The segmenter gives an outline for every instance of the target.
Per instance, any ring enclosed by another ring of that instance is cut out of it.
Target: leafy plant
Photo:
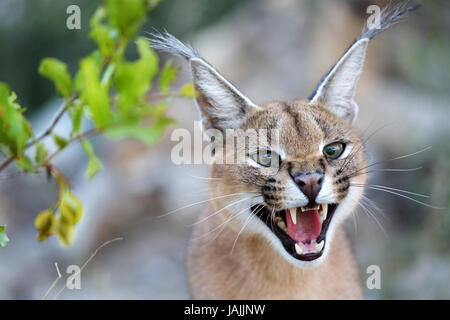
[[[5,247],[9,241],[9,239],[5,232],[5,226],[1,225],[3,226],[0,226],[0,245],[1,247]]]
[[[39,213],[35,220],[35,226],[38,231],[37,240],[42,241],[55,234],[63,245],[70,245],[74,237],[76,224],[80,221],[83,211],[82,203],[71,190],[70,183],[58,168],[53,165],[52,160],[63,150],[72,144],[80,142],[89,160],[85,175],[91,179],[101,168],[101,163],[92,145],[87,139],[96,135],[103,134],[111,138],[133,138],[151,144],[161,138],[165,127],[175,121],[165,114],[169,98],[176,96],[193,97],[196,93],[192,84],[186,84],[177,92],[172,91],[170,86],[177,77],[178,69],[168,62],[160,73],[158,58],[145,37],[138,37],[134,42],[140,57],[135,61],[127,61],[124,57],[125,50],[145,20],[147,11],[156,6],[160,0],[106,0],[104,4],[97,9],[90,21],[90,37],[97,45],[96,50],[80,60],[78,71],[72,77],[65,63],[54,58],[46,58],[41,61],[39,73],[53,82],[57,93],[65,101],[45,131],[39,135],[35,135],[30,124],[23,115],[24,109],[18,104],[16,96],[5,83],[0,83],[0,151],[6,157],[0,164],[0,171],[16,160],[18,170],[34,173],[44,170],[58,183],[58,196],[51,207]],[[70,116],[72,123],[70,135],[66,137],[55,134],[53,130],[61,118],[66,113]],[[51,136],[57,150],[50,153],[41,141]],[[8,241],[4,226],[0,226],[0,246],[5,246]],[[153,80],[159,75],[159,92],[150,94]],[[30,157],[29,149],[35,149],[34,157]]]

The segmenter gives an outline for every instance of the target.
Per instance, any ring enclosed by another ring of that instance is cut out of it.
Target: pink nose
[[[324,174],[320,172],[310,172],[305,174],[299,173],[292,175],[294,180],[304,195],[309,199],[309,203],[312,204],[314,203],[317,196],[321,189],[322,184],[324,176]]]

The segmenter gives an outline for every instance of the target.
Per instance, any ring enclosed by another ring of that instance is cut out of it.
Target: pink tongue
[[[299,242],[308,242],[316,239],[319,235],[321,231],[321,224],[319,215],[318,210],[311,210],[302,212],[300,208],[297,208],[296,220],[296,224],[293,223],[290,213],[289,209],[286,209],[286,216],[288,233],[291,238],[298,243]]]

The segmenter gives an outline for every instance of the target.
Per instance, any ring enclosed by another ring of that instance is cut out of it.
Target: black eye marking
[[[336,184],[340,184],[348,181],[349,179],[349,177],[347,176],[343,176],[343,177],[336,180],[335,183]]]
[[[325,164],[323,158],[320,158],[319,161],[319,166],[323,169],[321,170],[325,171]]]
[[[287,168],[288,172],[290,172],[293,166],[292,162],[288,162],[287,164]]]
[[[343,193],[347,191],[349,189],[350,185],[348,184],[345,185],[345,186],[339,189],[338,190],[339,193]]]

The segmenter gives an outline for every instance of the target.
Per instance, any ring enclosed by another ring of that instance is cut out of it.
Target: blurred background
[[[177,128],[193,129],[197,114],[192,101],[179,99],[170,106],[170,114],[179,122],[167,129],[165,137],[152,148],[134,141],[111,141],[98,136],[92,140],[103,163],[103,170],[90,181],[83,178],[87,160],[80,146],[74,146],[64,151],[55,162],[72,182],[74,191],[83,202],[85,211],[73,245],[66,249],[53,237],[42,243],[37,242],[33,222],[37,213],[47,208],[55,199],[55,183],[42,175],[15,174],[13,168],[0,176],[0,223],[6,225],[10,242],[6,248],[0,248],[0,299],[40,299],[57,276],[55,261],[63,273],[70,264],[82,265],[94,250],[105,241],[118,237],[124,239],[105,246],[87,266],[81,277],[82,290],[65,290],[57,299],[177,299],[188,298],[185,262],[190,225],[205,206],[201,203],[164,218],[156,217],[177,208],[207,199],[207,166],[175,166],[170,160],[171,149],[177,142],[170,142],[170,132]],[[394,195],[378,191],[367,191],[367,195],[379,209],[369,205],[369,213],[361,209],[346,227],[356,253],[362,282],[366,282],[368,265],[379,265],[382,277],[380,290],[364,290],[368,299],[450,299],[450,160],[449,128],[450,38],[450,2],[443,0],[423,1],[422,8],[372,41],[369,47],[363,74],[359,82],[356,99],[360,106],[360,114],[356,125],[359,132],[372,136],[367,143],[369,163],[386,160],[432,147],[413,156],[375,165],[370,182],[430,195],[429,199],[418,199],[444,209],[435,210]],[[321,77],[336,61],[359,33],[367,17],[366,8],[373,3],[383,7],[388,1],[319,1],[165,0],[149,14],[147,23],[140,32],[166,29],[181,39],[192,43],[203,56],[256,103],[307,97]],[[74,73],[79,59],[93,50],[94,44],[88,37],[90,17],[101,1],[79,0],[1,0],[0,5],[0,81],[6,81],[17,94],[36,132],[42,132],[62,102],[55,95],[52,83],[38,75],[37,69],[41,58],[52,56],[65,61]],[[81,30],[68,30],[66,9],[71,3],[81,7]],[[190,80],[185,61],[174,59],[182,69],[178,81],[180,85]],[[70,119],[63,119],[55,131],[62,133],[70,131]],[[423,167],[416,171],[397,172],[376,170],[393,168],[400,169]],[[170,57],[162,55],[161,64]],[[136,53],[129,51],[132,60]]]

